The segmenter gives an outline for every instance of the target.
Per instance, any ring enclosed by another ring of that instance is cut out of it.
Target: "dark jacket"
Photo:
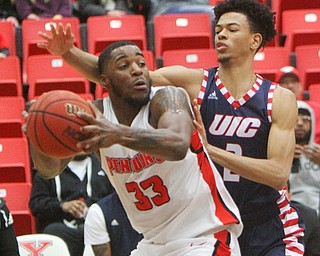
[[[28,15],[32,13],[37,15],[42,18],[51,18],[56,15],[59,14],[63,16],[64,17],[70,17],[72,14],[72,8],[71,1],[67,0],[51,0],[48,2],[46,2],[42,0],[36,0],[34,4],[29,0],[16,0],[16,6],[18,14],[21,19],[22,20],[27,19]]]
[[[147,18],[151,4],[151,0],[117,0],[115,1],[116,5],[114,10],[120,10],[126,12],[126,14],[140,14],[146,17]],[[80,15],[86,19],[91,16],[100,16],[107,15],[108,11],[112,11],[105,9],[105,8],[101,2],[101,0],[78,0],[79,6],[79,10]]]
[[[1,19],[5,19],[11,16],[16,17],[18,20],[18,17],[15,4],[13,4],[11,0],[0,0],[0,17]]]
[[[69,201],[83,198],[85,203],[89,207],[100,199],[114,191],[106,175],[102,169],[99,160],[92,154],[92,170],[91,183],[92,195],[90,196],[87,191],[88,172],[83,181],[82,181],[68,167],[59,175],[61,187],[61,201],[58,199],[59,195],[55,178],[47,180],[41,178],[37,172],[33,179],[33,183],[29,205],[32,212],[36,217],[37,223],[37,231],[41,233],[48,224],[56,222],[61,222],[65,219],[69,221],[75,218],[71,214],[63,212],[60,204],[64,201]],[[77,220],[80,221],[84,220]]]

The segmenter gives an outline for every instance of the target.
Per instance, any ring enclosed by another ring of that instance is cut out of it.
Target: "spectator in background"
[[[16,7],[19,17],[23,20],[25,19],[38,20],[42,18],[47,18],[60,19],[64,17],[70,17],[72,14],[72,5],[70,0],[16,0]]]
[[[140,14],[147,18],[148,16],[151,3],[149,2],[152,0],[78,0],[79,8],[78,12],[86,21],[89,16],[120,16],[128,14]]]
[[[10,55],[9,49],[8,46],[7,38],[0,32],[0,59],[3,58],[5,58]]]
[[[130,252],[134,250],[139,242],[143,237],[143,236],[133,229],[125,211],[116,192],[114,192],[92,205],[89,209],[85,222],[84,229],[85,245],[91,245],[94,252],[95,256],[121,256],[130,255]]]
[[[19,19],[17,13],[15,4],[15,0],[0,0],[0,19],[4,21],[8,21],[12,23],[17,27],[19,26]]]
[[[303,100],[303,92],[301,82],[300,84],[299,74],[297,69],[291,66],[284,66],[286,67],[282,67],[276,75],[276,81],[278,81],[279,85],[290,90],[291,91],[295,94],[297,100]]]
[[[320,209],[320,117],[320,105],[313,102],[298,101],[298,117],[295,129],[296,144],[291,173],[289,179],[291,187],[292,199],[300,203],[307,205],[316,210],[319,217]]]
[[[148,46],[150,50],[154,50],[154,40],[153,42],[154,34],[154,16],[159,15],[165,14],[186,13],[206,13],[210,16],[212,23],[212,31],[214,36],[214,17],[213,6],[209,5],[207,0],[180,0],[176,1],[172,0],[151,0],[151,5],[150,14],[149,14],[147,23],[149,42],[149,46]]]
[[[41,233],[46,233],[59,236],[67,243],[71,256],[79,256],[83,254],[84,246],[84,229],[83,224],[88,208],[94,203],[105,196],[111,193],[113,189],[101,167],[99,160],[93,155],[79,155],[74,158],[60,175],[52,179],[46,180],[40,177],[37,172],[34,177],[29,205],[32,212],[36,217],[37,225],[37,231]]]
[[[18,256],[19,254],[18,245],[13,225],[13,219],[11,214],[9,210],[6,205],[4,200],[0,198],[0,255],[3,256]]]
[[[319,220],[317,216],[317,212],[313,209],[307,206],[296,201],[292,200],[292,194],[290,191],[290,182],[288,182],[287,185],[287,190],[286,195],[289,201],[290,201],[290,205],[295,208],[298,212],[300,217],[298,222],[302,222],[304,226],[305,232],[304,241],[305,249],[304,256],[316,256],[320,255],[320,224]]]

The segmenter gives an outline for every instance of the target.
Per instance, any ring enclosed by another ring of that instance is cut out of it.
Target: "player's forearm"
[[[100,76],[98,68],[98,57],[89,53],[86,52],[74,46],[68,51],[68,52],[62,55],[63,59],[66,61],[77,70],[92,82],[99,83],[99,76]]]
[[[167,129],[143,130],[145,129],[133,129],[125,126],[121,126],[121,133],[119,137],[119,144],[137,151],[145,153],[164,160],[168,160],[175,161],[182,160],[185,156],[190,145],[190,141],[187,136],[183,136]]]
[[[35,167],[41,176],[45,179],[49,179],[54,177],[60,174],[70,161],[70,158],[66,159],[55,159],[45,155],[33,147],[33,146],[30,142],[30,151],[33,162]]]
[[[92,250],[93,248],[94,254],[96,256],[111,256],[111,252],[110,243],[105,243],[107,244],[97,245],[92,245]]]
[[[247,179],[272,187],[277,190],[281,190],[283,188],[287,181],[290,170],[284,170],[281,165],[274,160],[270,159],[256,159],[248,157],[240,156],[234,154],[208,144],[207,149],[209,155],[213,161],[237,174]]]

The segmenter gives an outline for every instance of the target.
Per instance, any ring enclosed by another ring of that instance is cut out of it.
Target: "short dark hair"
[[[136,44],[130,41],[122,40],[113,43],[109,45],[100,53],[98,61],[98,65],[99,73],[102,74],[103,74],[105,66],[110,58],[112,51],[118,48],[123,46],[132,45],[137,46]]]
[[[275,13],[271,11],[271,9],[267,6],[262,4],[257,0],[226,0],[220,3],[214,8],[215,20],[216,25],[222,15],[229,12],[235,12],[244,14],[247,18],[250,26],[251,32],[256,33],[260,33],[262,36],[262,42],[259,48],[263,47],[274,38],[277,33],[275,27]]]
[[[311,116],[311,114],[309,110],[305,108],[299,108],[298,111],[298,115],[304,115]]]

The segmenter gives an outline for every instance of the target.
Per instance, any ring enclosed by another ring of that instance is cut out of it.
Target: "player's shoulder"
[[[293,92],[288,89],[285,88],[278,85],[275,90],[274,93],[273,105],[275,103],[283,106],[284,107],[291,107],[295,105],[295,106],[297,105],[296,100],[296,98]]]
[[[289,90],[278,85],[274,92],[272,107],[272,120],[275,121],[279,121],[292,120],[292,124],[296,123],[297,107],[297,103],[295,95]]]
[[[86,219],[90,220],[90,219],[94,220],[103,219],[104,217],[103,218],[103,213],[101,207],[96,203],[95,203],[91,205],[89,209],[87,214]]]
[[[172,99],[173,96],[186,97],[188,97],[188,95],[185,89],[181,87],[169,86],[163,86],[161,87],[155,87],[154,86],[152,96],[153,94],[152,100],[159,100],[159,98],[162,99]]]

